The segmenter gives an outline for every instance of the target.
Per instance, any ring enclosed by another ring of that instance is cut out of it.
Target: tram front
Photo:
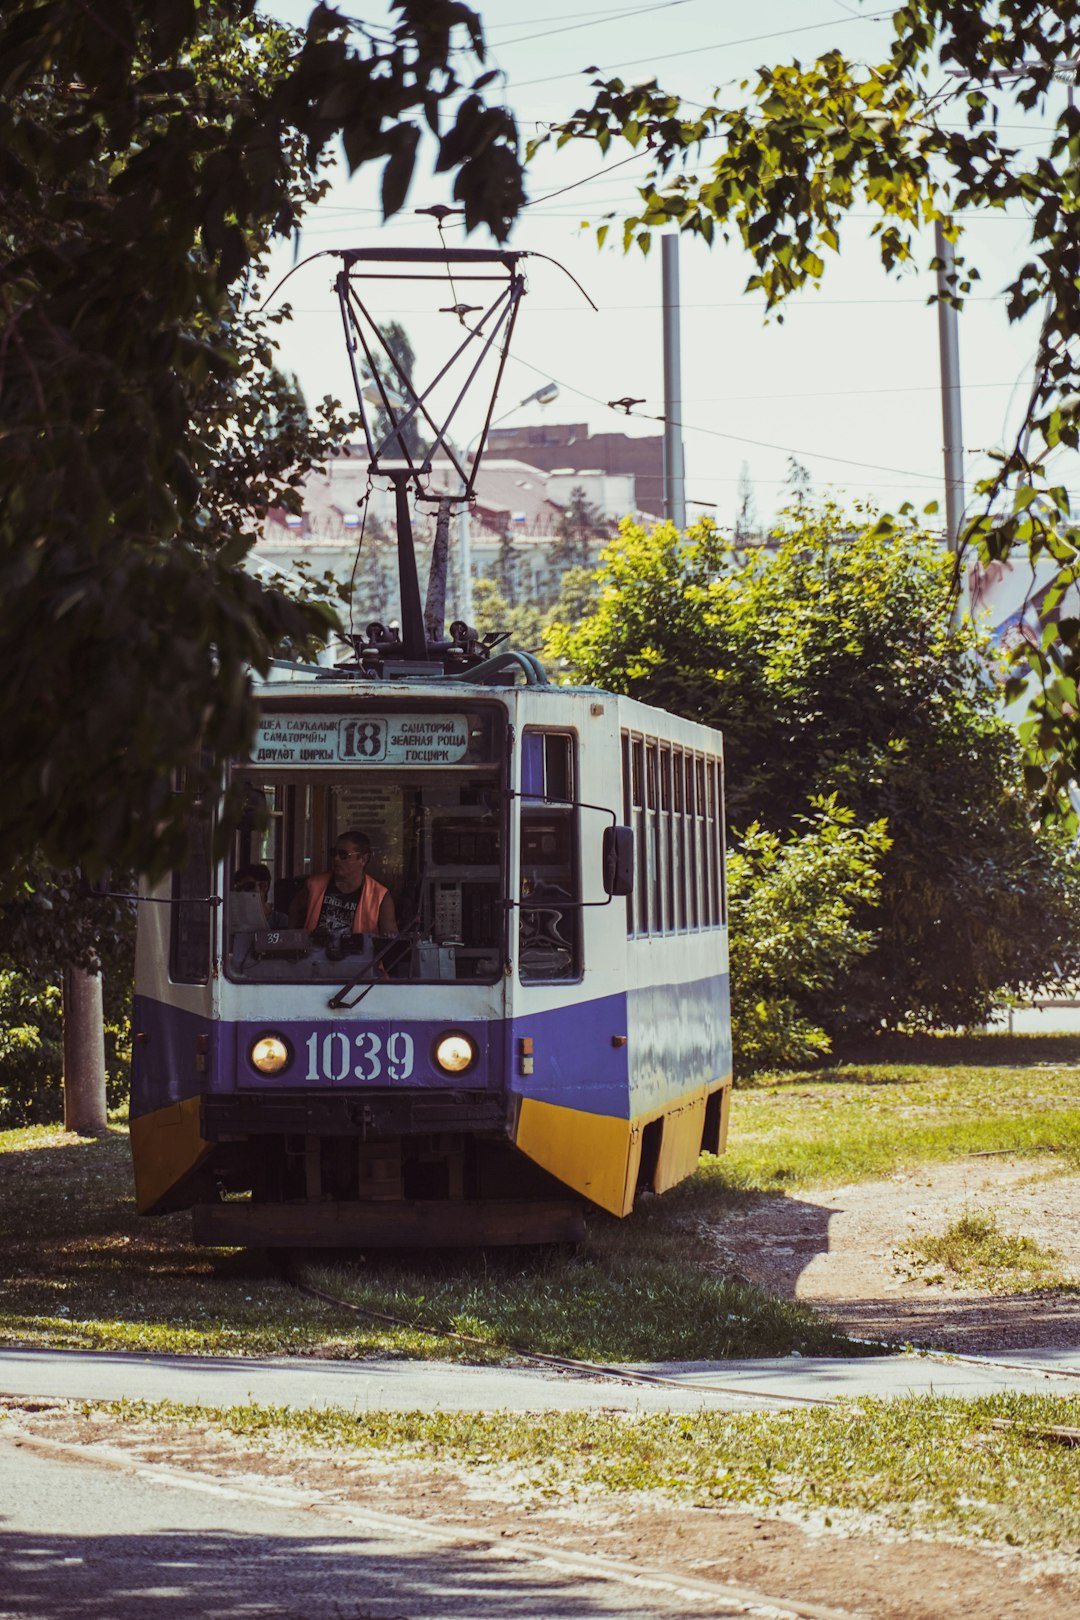
[[[576,1236],[581,1216],[564,1187],[512,1149],[504,1071],[510,867],[509,716],[501,700],[388,682],[380,692],[294,681],[267,684],[252,757],[233,768],[228,788],[242,799],[241,821],[224,858],[214,859],[214,811],[208,806],[193,819],[189,864],[140,909],[131,1124],[139,1208],[146,1214],[193,1205],[199,1241],[270,1246],[543,1241]]]

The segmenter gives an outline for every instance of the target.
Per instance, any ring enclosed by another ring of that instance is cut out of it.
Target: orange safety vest
[[[365,874],[353,920],[352,930],[353,934],[377,934],[379,914],[388,890],[369,875]],[[304,926],[308,932],[313,932],[318,925],[323,899],[333,874],[328,872],[310,877],[307,881],[307,909]]]

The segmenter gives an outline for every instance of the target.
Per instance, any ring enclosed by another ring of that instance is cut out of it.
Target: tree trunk
[[[102,977],[70,966],[63,971],[64,1126],[66,1130],[82,1134],[96,1134],[104,1131],[107,1125],[102,993]]]

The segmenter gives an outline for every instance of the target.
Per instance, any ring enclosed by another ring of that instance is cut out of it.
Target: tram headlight
[[[470,1037],[460,1031],[449,1031],[440,1037],[435,1044],[434,1055],[436,1064],[445,1072],[451,1074],[461,1074],[474,1066],[478,1054],[476,1044]]]
[[[284,1071],[292,1061],[292,1052],[288,1043],[279,1035],[268,1033],[258,1038],[250,1048],[249,1059],[253,1068],[263,1075],[275,1075]]]

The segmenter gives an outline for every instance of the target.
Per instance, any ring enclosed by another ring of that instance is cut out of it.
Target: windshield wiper
[[[375,976],[377,968],[390,953],[401,946],[403,942],[411,945],[411,936],[403,936],[399,934],[388,940],[382,948],[355,976],[340,987],[329,1001],[328,1006],[335,1009],[354,1007],[360,1003],[377,981]],[[366,979],[370,981],[353,1001],[346,1001],[346,996]]]

